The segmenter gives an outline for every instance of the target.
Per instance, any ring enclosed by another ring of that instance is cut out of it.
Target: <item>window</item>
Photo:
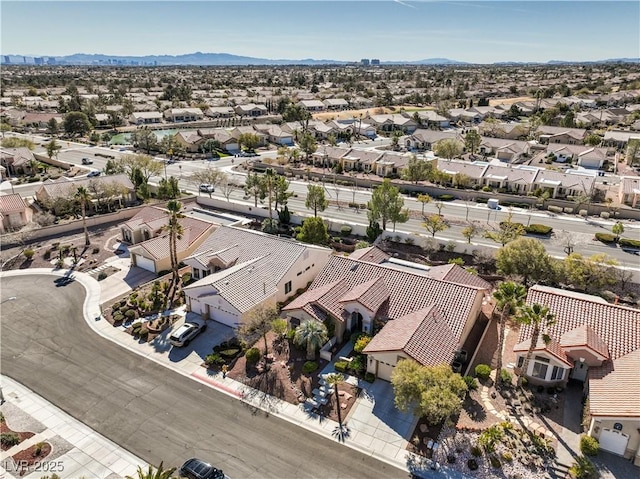
[[[291,281],[287,281],[289,282],[285,283],[285,294],[289,294],[290,293],[292,289],[292,285]]]
[[[193,276],[194,278],[199,279],[200,277],[200,270],[196,268],[193,268]]]
[[[523,366],[524,360],[524,356],[519,356],[517,362],[517,367],[520,368]]]
[[[533,370],[531,376],[537,378],[542,379],[546,379],[547,369],[548,371],[548,365],[535,361],[537,362],[534,362]]]
[[[548,358],[536,355],[535,358],[535,360],[543,363],[548,363],[551,361]]]
[[[564,375],[564,368],[559,367],[554,365],[551,376],[551,380],[562,380]]]

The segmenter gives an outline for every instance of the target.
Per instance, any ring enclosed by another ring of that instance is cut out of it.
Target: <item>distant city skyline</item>
[[[489,63],[509,61],[530,62],[546,62],[550,60],[594,61],[612,58],[640,58],[640,1],[597,2],[593,1],[551,1],[531,2],[466,0],[461,2],[396,0],[392,1],[241,1],[64,1],[8,1],[2,0],[2,55],[61,56],[79,53],[127,56],[176,55],[196,52],[223,53],[260,58],[300,60],[311,58],[351,62],[366,58],[387,61],[414,61],[438,57],[473,63]]]

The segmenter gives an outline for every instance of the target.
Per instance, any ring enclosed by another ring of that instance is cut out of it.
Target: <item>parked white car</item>
[[[186,322],[170,335],[169,341],[173,346],[178,347],[187,346],[190,342],[192,340],[203,331],[206,330],[206,323],[202,322],[190,321],[192,322]]]

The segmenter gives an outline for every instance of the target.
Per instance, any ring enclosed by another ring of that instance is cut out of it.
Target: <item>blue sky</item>
[[[1,1],[1,54],[58,56],[76,53],[100,53],[114,55],[182,54],[200,51],[276,59],[299,59],[308,58],[352,61],[364,58],[378,58],[382,60],[416,60],[439,57],[471,62],[572,60],[583,61],[622,57],[640,57],[640,1],[577,2],[572,0],[532,2],[463,0],[459,1],[412,1],[408,0],[314,1],[172,1]]]

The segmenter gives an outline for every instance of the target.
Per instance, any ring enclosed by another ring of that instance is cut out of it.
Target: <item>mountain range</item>
[[[239,66],[254,65],[258,66],[281,65],[336,65],[357,64],[361,63],[328,59],[313,59],[309,58],[300,60],[286,59],[270,59],[242,56],[225,53],[208,53],[196,52],[187,54],[175,55],[119,56],[115,55],[77,53],[72,55],[62,56],[5,55],[1,57],[2,63],[7,64],[35,64],[51,63],[71,65],[149,65],[168,66],[173,65],[196,66]],[[444,58],[429,58],[415,61],[380,61],[381,65],[471,65],[472,63]],[[546,63],[551,65],[577,63],[609,63],[613,62],[640,63],[640,58],[618,58],[591,62],[579,62],[552,60]],[[545,64],[537,62],[507,62],[495,62],[494,65]]]

